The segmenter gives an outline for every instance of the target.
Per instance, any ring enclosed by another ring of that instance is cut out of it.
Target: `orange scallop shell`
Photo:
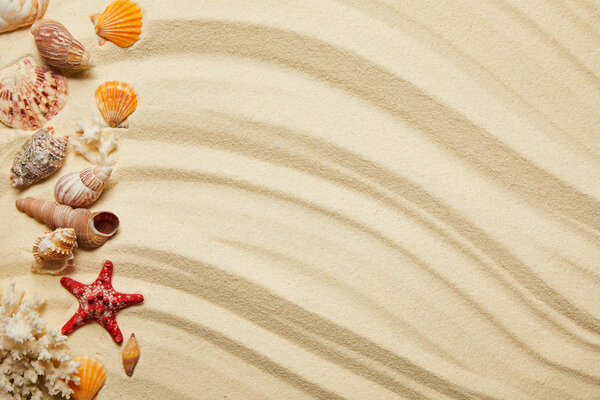
[[[135,110],[137,106],[137,96],[131,87],[127,83],[118,81],[110,81],[104,83],[98,87],[95,93],[95,98],[97,106],[106,122],[112,127],[127,127],[126,120]]]
[[[140,7],[135,3],[129,0],[116,0],[109,4],[102,14],[96,14],[91,16],[91,20],[95,26],[96,34],[102,38],[108,40],[121,47],[128,47],[135,43],[140,37],[142,25],[142,13]],[[104,40],[100,40],[100,45],[104,44]]]
[[[76,357],[73,361],[79,361],[81,365],[78,369],[78,375],[80,379],[80,385],[75,385],[72,381],[68,384],[73,391],[72,398],[75,400],[93,400],[97,394],[102,388],[106,381],[106,371],[103,365],[96,359],[89,357]]]

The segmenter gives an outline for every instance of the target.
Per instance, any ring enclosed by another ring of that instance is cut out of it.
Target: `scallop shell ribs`
[[[92,23],[95,25],[96,34],[100,37],[100,45],[103,45],[106,39],[121,47],[128,47],[135,43],[140,37],[142,25],[142,13],[140,7],[135,3],[129,0],[116,0],[109,4],[102,14],[96,14],[91,16]]]
[[[68,91],[66,78],[62,75],[45,66],[37,65],[31,57],[27,56],[17,62],[6,67],[0,71],[0,121],[9,127],[26,130],[35,130],[42,127],[63,108],[66,103]]]

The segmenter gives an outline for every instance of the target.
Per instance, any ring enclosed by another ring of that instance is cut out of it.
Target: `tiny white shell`
[[[80,172],[71,173],[64,176],[59,179],[56,184],[54,193],[56,202],[74,207],[84,207],[93,203],[99,198],[105,187],[105,183],[112,173],[112,167],[101,167],[99,168],[89,168],[85,169]]]

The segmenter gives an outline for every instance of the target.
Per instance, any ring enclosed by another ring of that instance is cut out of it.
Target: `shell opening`
[[[90,226],[94,232],[106,236],[112,236],[117,230],[119,226],[119,221],[118,217],[114,214],[110,212],[101,212],[96,215],[90,220]]]

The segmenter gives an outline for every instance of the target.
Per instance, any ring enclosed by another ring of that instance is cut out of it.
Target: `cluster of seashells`
[[[62,23],[49,19],[42,19],[50,0],[34,0],[22,1],[0,0],[0,33],[31,25],[30,29],[41,57],[49,67],[36,64],[32,57],[27,56],[0,70],[0,121],[12,128],[36,131],[25,143],[14,159],[10,176],[12,186],[22,189],[50,176],[61,168],[70,138],[54,136],[54,127],[45,125],[65,106],[68,93],[67,80],[58,70],[74,70],[87,69],[94,66],[93,58],[80,41],[75,38]],[[119,221],[117,216],[109,212],[91,212],[84,208],[94,203],[101,195],[112,172],[115,161],[111,153],[118,147],[113,134],[106,138],[97,119],[91,128],[79,121],[81,138],[72,139],[75,153],[82,155],[96,166],[65,175],[57,181],[54,191],[55,203],[26,197],[18,200],[16,204],[18,209],[55,230],[37,238],[33,247],[35,263],[31,266],[35,272],[56,274],[73,264],[73,251],[78,247],[99,247],[117,232]],[[131,0],[113,0],[101,14],[92,15],[91,19],[101,45],[107,40],[121,47],[129,47],[141,36],[142,14],[140,7]],[[93,95],[101,115],[109,126],[115,128],[128,128],[127,119],[137,108],[137,95],[126,82],[109,81],[100,85]]]
[[[23,189],[54,174],[62,167],[69,143],[69,136],[56,136],[53,127],[47,125],[66,105],[68,94],[66,72],[89,69],[95,66],[93,57],[86,47],[59,21],[43,18],[50,0],[0,0],[0,34],[31,25],[30,30],[41,58],[46,65],[38,65],[31,56],[26,56],[0,70],[0,122],[11,128],[34,131],[15,156],[10,172],[12,187]],[[58,179],[54,188],[54,202],[26,197],[16,200],[17,209],[53,229],[36,238],[32,247],[33,259],[32,272],[48,274],[59,274],[74,264],[74,252],[80,247],[94,248],[101,246],[116,233],[119,227],[119,218],[110,211],[93,212],[85,208],[97,201],[103,192],[112,173],[115,160],[111,153],[118,147],[115,135],[104,135],[98,118],[90,128],[83,122],[78,122],[80,136],[71,139],[74,151],[89,160],[95,166],[66,174]],[[109,41],[120,47],[129,47],[139,40],[142,30],[142,13],[140,7],[132,0],[113,0],[101,14],[92,14],[91,18],[100,46]],[[100,84],[94,94],[96,105],[106,124],[113,128],[128,128],[128,118],[137,108],[137,96],[132,87],[124,82],[112,80]],[[78,372],[80,383],[69,382],[74,400],[93,400],[106,382],[106,370],[99,361],[88,357],[81,357],[75,360],[81,363]],[[128,376],[132,375],[140,354],[137,338],[133,333],[122,353],[123,368]]]
[[[0,0],[0,33],[7,32],[31,25],[31,31],[40,56],[49,67],[36,64],[32,57],[26,56],[0,70],[0,121],[9,127],[26,130],[36,130],[43,127],[62,110],[66,103],[68,93],[67,80],[61,71],[90,69],[94,66],[93,57],[80,41],[76,39],[64,25],[57,21],[43,18],[50,0]],[[142,11],[136,3],[130,0],[113,0],[102,13],[92,15],[91,19],[101,46],[108,40],[120,47],[129,47],[139,40],[142,30]],[[124,82],[110,81],[99,86],[95,94],[96,103],[105,121],[112,127],[127,127],[126,119],[137,107],[137,97],[131,87]]]

